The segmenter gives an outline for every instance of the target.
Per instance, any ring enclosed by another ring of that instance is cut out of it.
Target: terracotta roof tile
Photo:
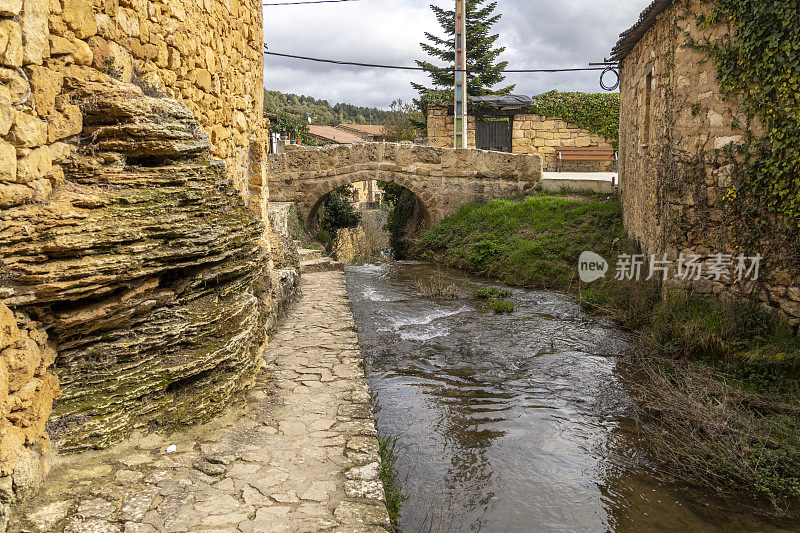
[[[366,133],[370,135],[376,136],[380,136],[384,135],[384,129],[383,125],[375,125],[353,124],[344,123],[339,125],[339,127],[352,129],[358,131]]]
[[[363,139],[359,136],[342,130],[332,126],[314,125],[308,125],[309,133],[313,136],[337,144],[349,144],[363,142]]]

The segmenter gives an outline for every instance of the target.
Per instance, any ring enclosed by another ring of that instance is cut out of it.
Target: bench
[[[611,148],[589,147],[559,147],[557,150],[557,168],[558,172],[563,171],[563,161],[615,161],[615,170],[616,172],[617,153]]]

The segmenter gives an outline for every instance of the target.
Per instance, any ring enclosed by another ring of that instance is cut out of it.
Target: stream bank
[[[588,311],[613,319],[620,327],[632,332],[635,338],[636,386],[630,391],[639,409],[637,418],[649,457],[658,463],[666,478],[749,504],[751,512],[778,519],[800,517],[800,432],[795,421],[800,414],[800,340],[797,334],[755,303],[726,301],[707,294],[675,292],[664,295],[658,283],[644,281],[648,270],[643,266],[642,281],[615,281],[614,261],[620,253],[638,253],[637,246],[626,238],[619,201],[613,196],[578,194],[539,194],[520,201],[499,200],[466,206],[422,235],[412,254],[417,258],[470,271],[482,277],[515,286],[558,291],[572,296]],[[578,256],[584,251],[593,251],[612,261],[606,277],[591,284],[580,283],[577,274]]]
[[[506,287],[515,308],[512,313],[495,313],[473,294],[488,283],[460,272],[417,262],[396,262],[379,265],[346,266],[347,286],[371,388],[381,404],[376,418],[381,434],[397,436],[398,478],[407,497],[400,512],[400,528],[404,531],[782,531],[777,526],[750,516],[746,508],[662,481],[658,469],[643,452],[645,445],[636,429],[636,407],[628,389],[629,350],[636,339],[607,318],[586,313],[572,297],[553,292]],[[455,298],[426,297],[418,290],[433,278]]]

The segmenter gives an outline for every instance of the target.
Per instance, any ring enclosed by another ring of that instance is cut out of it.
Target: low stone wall
[[[557,170],[557,157],[556,152],[559,147],[596,147],[613,149],[612,144],[602,136],[593,133],[579,126],[566,122],[562,119],[531,114],[518,114],[513,116],[512,131],[512,154],[532,154],[541,157],[544,172],[553,172]],[[454,115],[450,107],[430,105],[428,109],[427,122],[428,145],[450,148],[453,144]],[[589,172],[613,172],[616,164],[611,161],[587,162],[569,161],[564,163],[562,170],[572,172],[582,171]],[[468,118],[468,147],[475,148],[476,144],[475,131],[475,117],[471,115]]]
[[[454,147],[454,111],[452,106],[433,105],[429,105],[427,115],[427,131],[428,145],[440,147]],[[468,115],[467,126],[467,148],[476,148],[475,125],[475,117],[472,115]]]
[[[537,156],[478,150],[443,148],[414,145],[410,143],[363,143],[350,145],[334,145],[318,148],[304,147],[281,154],[269,154],[269,184],[272,200],[298,203],[303,216],[307,218],[313,215],[323,197],[339,186],[372,179],[395,182],[411,190],[422,202],[431,221],[435,222],[454,212],[467,202],[516,196],[530,192],[537,187],[541,179],[541,159]]]
[[[612,145],[604,137],[590,132],[582,127],[566,122],[562,119],[530,114],[513,116],[512,143],[513,153],[537,154],[542,157],[544,172],[555,172],[558,166],[557,151],[559,147],[595,147],[613,149]],[[612,161],[565,161],[563,165],[563,171],[572,172],[613,172],[616,164]]]

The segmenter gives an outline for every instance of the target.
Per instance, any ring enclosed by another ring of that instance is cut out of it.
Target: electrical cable
[[[309,0],[307,1],[288,2],[278,3],[262,3],[262,6],[275,6],[294,5],[315,4],[328,3],[351,2],[361,0]]]
[[[265,46],[264,54],[274,56],[340,65],[402,70],[426,71],[433,70],[437,70],[449,72],[453,72],[453,68],[424,67],[400,66],[396,65],[376,64],[318,58],[273,52],[268,51]],[[608,69],[601,67],[586,67],[584,68],[562,68],[540,69],[506,69],[502,73],[548,73],[561,72],[584,71],[603,71]]]

